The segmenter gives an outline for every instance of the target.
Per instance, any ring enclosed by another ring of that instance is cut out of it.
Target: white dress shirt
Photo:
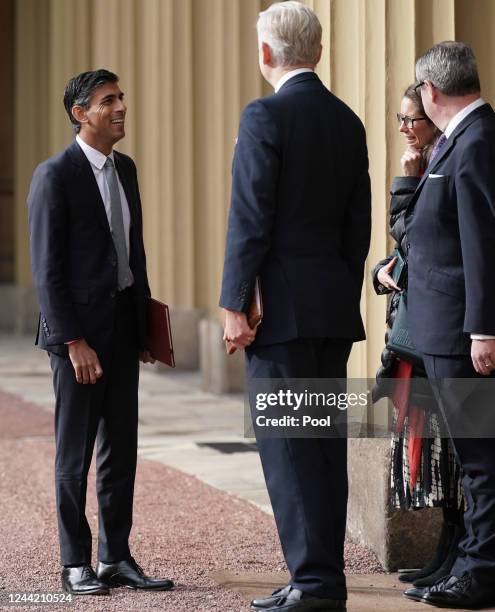
[[[103,169],[107,156],[85,143],[78,133],[76,140],[89,161],[95,177],[104,205],[110,229],[112,230],[110,193]],[[131,219],[128,202],[117,171],[116,172],[118,185],[122,209],[125,238],[128,257],[130,250],[130,240],[129,235]],[[109,156],[114,163],[114,154],[112,150]]]
[[[308,72],[314,72],[314,70],[307,68],[299,68],[290,71],[284,74],[279,80],[275,86],[275,93],[277,93],[280,89],[288,80],[297,75]]]
[[[472,112],[476,109],[484,105],[486,103],[481,97],[476,100],[470,104],[465,107],[454,116],[450,121],[445,129],[444,134],[446,137],[448,139],[458,125]],[[488,335],[475,333],[470,335],[472,340],[480,340],[495,339],[495,336]]]
[[[444,131],[444,136],[448,139],[455,129],[462,121],[465,118],[472,112],[476,109],[487,103],[480,97],[476,100],[470,104],[465,107],[454,116],[450,121]]]

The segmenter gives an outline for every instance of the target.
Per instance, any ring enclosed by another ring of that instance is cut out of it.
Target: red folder
[[[147,304],[148,342],[148,348],[153,358],[171,367],[175,367],[175,363],[169,312],[169,307],[165,304],[153,298],[149,298]]]

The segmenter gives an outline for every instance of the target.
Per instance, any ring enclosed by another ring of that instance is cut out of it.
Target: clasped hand
[[[405,151],[401,159],[401,165],[405,176],[419,176],[422,162],[423,162],[423,157],[421,151],[416,148],[412,147],[408,147]]]
[[[242,350],[248,346],[255,340],[256,330],[251,329],[247,321],[246,313],[224,309],[225,315],[224,330],[223,341],[230,341],[238,350]]]

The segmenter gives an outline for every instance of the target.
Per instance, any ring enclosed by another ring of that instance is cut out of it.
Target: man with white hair
[[[252,395],[256,379],[345,379],[346,365],[353,342],[365,338],[359,307],[365,260],[369,248],[371,217],[367,150],[364,127],[356,115],[324,87],[314,71],[321,55],[321,26],[314,12],[301,3],[289,1],[274,4],[258,18],[259,62],[263,77],[275,88],[275,94],[249,103],[242,115],[233,165],[232,192],[220,306],[225,310],[225,339],[246,352],[248,390]],[[343,555],[347,504],[347,449],[346,438],[256,437],[281,544],[291,576],[290,584],[265,598],[254,599],[251,609],[284,611],[345,610],[346,592]],[[257,332],[249,328],[246,316],[257,277],[260,281],[264,307],[263,320]]]

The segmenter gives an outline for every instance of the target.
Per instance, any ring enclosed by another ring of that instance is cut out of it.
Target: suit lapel
[[[461,134],[476,120],[486,114],[493,111],[489,104],[485,104],[472,112],[458,125],[450,136],[447,141],[433,161],[427,168],[407,208],[410,210],[415,204],[430,173],[433,173],[440,165],[454,147],[460,134]]]
[[[434,171],[442,160],[443,160],[455,145],[455,139],[453,134],[452,134],[434,160],[432,164],[427,167],[406,209],[406,213],[411,210],[414,206],[430,173]]]
[[[427,167],[416,189],[416,193],[421,190],[430,173],[434,173],[434,171],[440,163],[447,155],[454,146],[456,139],[453,134],[452,134],[435,158],[431,164]]]
[[[110,228],[104,204],[90,163],[82,150],[75,140],[70,146],[68,150],[72,160],[77,167],[75,177],[78,184],[77,187],[78,192],[82,194],[87,193],[89,205],[93,207],[95,216],[111,237]]]

